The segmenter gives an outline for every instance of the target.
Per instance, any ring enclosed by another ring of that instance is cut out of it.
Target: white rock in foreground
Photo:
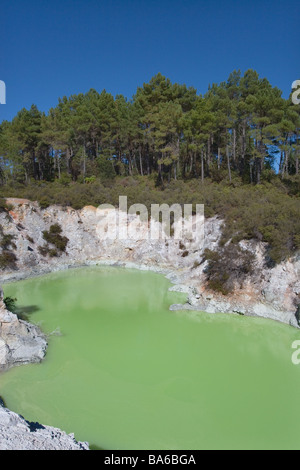
[[[0,406],[0,450],[89,450],[88,443],[77,442],[72,434],[69,435],[59,429],[34,423],[27,422],[24,418]]]

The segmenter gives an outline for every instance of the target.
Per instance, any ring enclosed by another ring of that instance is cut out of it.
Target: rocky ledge
[[[3,300],[3,294],[0,287],[0,372],[8,369],[14,366],[31,363],[38,363],[44,358],[47,346],[47,342],[45,337],[37,327],[19,319],[16,315],[8,311],[5,307]]]
[[[4,407],[4,403],[0,399],[0,450],[88,450],[88,444],[75,441],[73,434],[69,435],[58,429],[51,427],[29,422],[22,417]],[[25,364],[41,362],[45,355],[47,346],[47,342],[45,337],[37,327],[19,319],[17,316],[7,310],[4,305],[2,289],[0,287],[0,373],[12,367]]]
[[[86,443],[76,441],[73,434],[69,435],[62,431],[53,427],[45,426],[27,421],[22,417],[1,406],[0,403],[0,450],[89,450],[88,444]]]

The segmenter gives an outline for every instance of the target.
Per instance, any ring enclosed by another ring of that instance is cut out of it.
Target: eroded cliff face
[[[104,240],[97,231],[99,218],[107,216],[91,206],[78,211],[73,209],[53,206],[41,211],[37,203],[26,200],[8,199],[7,202],[14,207],[9,214],[0,213],[0,223],[4,232],[13,235],[16,247],[14,251],[17,257],[16,269],[7,269],[1,273],[2,281],[15,280],[73,266],[102,263],[115,264],[153,270],[164,273],[175,285],[172,289],[187,292],[188,301],[184,308],[202,310],[213,313],[217,312],[240,313],[248,315],[256,315],[281,321],[296,326],[298,325],[295,314],[300,301],[300,257],[284,262],[272,269],[266,269],[264,265],[264,245],[254,241],[241,242],[242,247],[251,251],[255,256],[253,274],[246,279],[242,287],[238,286],[232,294],[226,296],[210,291],[207,287],[205,271],[207,264],[202,262],[205,248],[215,249],[221,236],[222,221],[216,217],[205,221],[205,232],[204,245],[200,246],[194,241],[185,238],[180,242],[153,240]],[[45,245],[42,232],[57,223],[62,227],[63,233],[69,240],[66,253],[54,258],[42,256],[37,247]],[[172,306],[173,310],[183,306]]]

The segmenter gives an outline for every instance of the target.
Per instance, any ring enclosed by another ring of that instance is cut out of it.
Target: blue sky
[[[249,1],[223,0],[72,0],[1,0],[0,11],[0,79],[7,83],[7,105],[0,105],[0,122],[4,119],[11,119],[21,108],[36,104],[41,110],[46,111],[57,103],[58,97],[88,91],[91,87],[100,91],[104,88],[114,95],[120,93],[130,98],[138,87],[160,71],[174,82],[185,83],[196,88],[199,93],[204,93],[210,83],[226,80],[230,72],[237,69],[255,68],[262,77],[267,77],[273,85],[282,89],[284,96],[288,98],[292,82],[300,77],[297,49],[299,42],[299,2],[294,0],[253,0]]]

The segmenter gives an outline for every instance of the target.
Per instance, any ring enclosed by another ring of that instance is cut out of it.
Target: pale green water
[[[69,432],[75,432],[76,438],[106,449],[182,449],[229,448],[300,448],[300,368],[291,364],[292,342],[300,337],[299,331],[272,321],[235,316],[169,312],[169,304],[184,301],[185,296],[168,292],[169,282],[158,274],[112,268],[89,268],[57,273],[6,286],[6,295],[16,296],[21,306],[38,306],[39,310],[30,315],[30,321],[41,324],[44,331],[50,332],[59,327],[63,335],[50,337],[47,358],[42,364],[25,366],[14,369],[0,376],[0,394],[6,400],[7,406],[30,420],[59,427]]]

